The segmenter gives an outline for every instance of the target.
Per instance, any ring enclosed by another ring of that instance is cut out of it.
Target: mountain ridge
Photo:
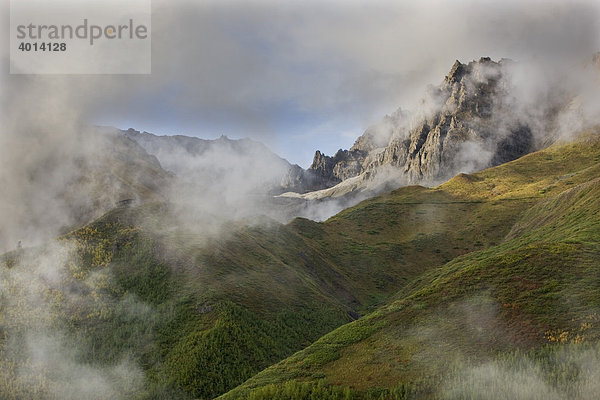
[[[338,197],[359,191],[374,192],[394,186],[413,184],[433,185],[438,184],[460,172],[473,172],[509,161],[550,144],[554,140],[533,131],[528,120],[518,115],[512,115],[513,99],[511,73],[516,62],[506,59],[495,62],[488,57],[483,57],[478,60],[464,64],[457,60],[441,84],[436,87],[430,86],[425,98],[420,105],[423,110],[415,117],[400,109],[363,133],[349,150],[339,150],[332,158],[316,151],[312,165],[308,168],[334,187],[311,193],[307,193],[300,197],[313,199],[331,196]],[[553,123],[552,109],[564,106],[567,97],[547,106],[545,127],[549,130]]]
[[[600,288],[598,284],[600,184],[600,128],[576,133],[547,147],[533,122],[523,124],[503,81],[502,64],[484,58],[471,64],[456,63],[442,85],[431,89],[432,112],[419,117],[412,129],[403,111],[384,118],[384,133],[374,128],[332,158],[316,153],[323,168],[316,181],[330,183],[330,172],[347,178],[328,190],[327,197],[349,198],[368,185],[371,197],[320,222],[298,217],[284,224],[273,218],[274,204],[290,209],[282,184],[289,164],[257,142],[156,136],[146,133],[109,129],[85,142],[94,157],[73,161],[87,174],[101,178],[68,188],[82,198],[106,200],[93,212],[110,211],[44,245],[20,247],[0,256],[0,393],[9,400],[70,397],[83,382],[95,382],[112,397],[151,399],[398,399],[477,398],[483,393],[499,397],[516,376],[533,377],[544,398],[593,398],[594,380],[581,372],[586,359],[600,366]],[[475,157],[474,169],[500,160],[518,158],[478,172],[458,174],[437,186],[432,183],[466,160],[456,156],[455,146]],[[299,202],[324,201],[312,192],[298,195]],[[531,382],[514,389],[518,399]],[[407,180],[389,180],[400,170]],[[373,168],[353,177],[359,166]],[[409,185],[411,176],[423,185]]]
[[[196,168],[196,159],[217,152],[229,157],[223,161],[229,164],[230,159],[237,158],[236,162],[247,163],[246,168],[257,169],[257,174],[263,175],[265,188],[269,194],[280,194],[287,191],[304,192],[316,190],[324,186],[315,174],[287,161],[269,150],[263,143],[248,138],[236,139],[231,139],[223,135],[219,139],[209,140],[191,136],[179,135],[157,135],[147,132],[141,132],[129,127],[129,130],[121,131],[123,135],[133,140],[139,144],[150,154],[157,157],[165,168],[179,175],[189,175],[203,173]],[[214,164],[201,164],[202,169],[219,169],[218,160],[214,160]],[[261,160],[261,164],[253,165],[255,159]]]
[[[333,218],[347,220],[353,215],[362,215],[364,221],[384,221],[386,217],[376,217],[374,211],[389,208],[388,219],[395,213],[400,202],[419,204],[438,228],[454,219],[463,221],[451,241],[458,247],[469,244],[470,250],[429,269],[363,318],[339,328],[295,355],[265,370],[220,399],[246,398],[267,399],[285,395],[285,390],[318,392],[318,385],[328,388],[330,395],[349,393],[347,398],[424,399],[475,398],[483,393],[501,399],[511,381],[494,384],[503,375],[531,374],[540,380],[540,390],[548,390],[554,398],[591,398],[588,377],[575,375],[576,366],[556,359],[588,357],[598,360],[599,326],[594,313],[599,299],[595,275],[599,253],[600,224],[597,217],[600,168],[600,142],[597,131],[572,143],[560,143],[505,164],[470,175],[461,174],[435,188],[406,187],[362,203]],[[457,213],[427,210],[426,203],[446,207],[458,201]],[[474,242],[464,242],[467,225],[484,227],[489,226],[471,237],[479,239]],[[482,365],[491,367],[490,376],[468,375]],[[435,246],[444,251],[439,237],[432,237],[424,248],[429,251]],[[524,370],[523,365],[552,365],[553,370]],[[525,387],[515,389],[514,398],[529,398]],[[490,381],[489,393],[481,386]],[[506,212],[497,207],[503,204],[507,207]],[[500,234],[495,238],[488,237],[493,232]],[[571,374],[569,379],[560,380],[566,374]]]
[[[532,350],[565,334],[574,341],[578,334],[595,344],[598,326],[587,320],[588,307],[565,308],[556,291],[569,290],[572,302],[595,298],[593,241],[597,236],[597,200],[600,148],[596,131],[592,140],[554,146],[475,174],[461,174],[438,187],[409,186],[372,198],[321,223],[299,218],[286,225],[267,219],[230,220],[218,234],[206,233],[204,225],[182,224],[175,210],[162,201],[117,208],[87,226],[61,237],[58,243],[75,253],[59,263],[57,272],[48,274],[49,263],[57,262],[52,248],[21,249],[3,256],[0,277],[10,296],[2,298],[28,307],[1,309],[3,333],[18,352],[8,352],[7,342],[0,340],[0,384],[9,399],[23,398],[30,391],[59,390],[64,379],[40,359],[32,367],[18,356],[28,354],[27,337],[17,335],[30,323],[47,339],[40,342],[41,352],[53,351],[56,331],[76,349],[74,365],[83,361],[87,369],[119,364],[124,353],[139,367],[129,367],[146,379],[144,386],[123,386],[141,398],[286,398],[278,390],[318,392],[313,398],[397,398],[395,392],[429,398],[455,355],[465,352],[489,361],[489,352],[511,350],[511,341]],[[491,321],[483,325],[469,325],[469,309],[478,317],[470,320]],[[561,263],[572,265],[574,275],[559,271]],[[423,362],[435,362],[436,370],[427,374]],[[538,218],[559,205],[558,212],[546,219]],[[447,350],[445,359],[434,352],[438,345]],[[31,375],[19,375],[15,366],[31,371]],[[493,339],[496,332],[502,333],[507,339]],[[463,299],[465,293],[475,293],[476,297]],[[40,292],[43,301],[35,307]],[[592,327],[579,330],[584,322]]]

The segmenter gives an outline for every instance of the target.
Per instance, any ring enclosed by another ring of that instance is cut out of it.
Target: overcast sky
[[[9,98],[53,97],[53,108],[67,108],[84,122],[150,131],[157,134],[182,134],[211,139],[224,134],[234,138],[250,137],[265,142],[271,149],[292,162],[307,168],[317,148],[331,155],[339,148],[349,148],[366,127],[399,107],[410,109],[428,84],[439,84],[456,59],[466,62],[483,56],[549,63],[578,61],[600,49],[600,6],[597,1],[363,1],[153,1],[152,32],[152,74],[148,76],[8,76],[5,67],[3,71],[3,108]]]

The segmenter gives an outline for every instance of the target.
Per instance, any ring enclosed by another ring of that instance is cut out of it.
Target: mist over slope
[[[0,251],[14,249],[20,240],[24,246],[37,245],[61,233],[90,222],[113,208],[121,201],[128,200],[140,203],[166,199],[173,175],[163,169],[155,157],[150,156],[135,142],[111,130],[80,125],[75,127],[64,127],[68,131],[48,132],[44,130],[17,131],[1,136],[0,180],[3,198],[0,214],[2,221],[0,232]]]
[[[581,59],[600,48],[600,4],[595,0],[418,1],[307,1],[303,2],[152,0],[152,75],[10,75],[9,40],[0,41],[0,334],[0,400],[172,400],[228,398],[273,399],[533,399],[596,399],[600,383],[599,184],[600,150],[596,126],[600,121],[600,56]],[[366,131],[350,149],[330,158],[318,152],[313,167],[306,172],[268,151],[257,140],[304,166],[315,150],[349,147],[362,130],[399,105],[403,106]],[[139,132],[90,127],[101,125],[213,137],[215,131],[245,140],[158,137]],[[11,29],[9,1],[0,5],[5,35]]]
[[[257,399],[288,398],[415,399],[513,398],[522,399],[562,398],[591,399],[597,395],[600,329],[598,311],[600,296],[597,277],[598,271],[600,229],[599,212],[600,142],[597,128],[574,143],[557,144],[509,163],[471,175],[461,174],[436,188],[406,187],[364,202],[339,214],[321,227],[325,231],[337,226],[350,235],[349,243],[362,243],[376,255],[407,229],[414,229],[413,243],[420,247],[421,260],[406,260],[405,268],[419,264],[429,266],[417,278],[408,282],[384,304],[357,321],[342,326],[295,355],[265,370],[221,399],[252,398]],[[407,245],[401,245],[395,253],[402,258],[407,252]],[[370,235],[359,236],[356,227],[370,229]],[[431,253],[446,256],[441,262],[429,259]],[[332,242],[325,239],[324,247],[332,249]]]
[[[327,218],[345,207],[345,202],[324,200],[316,201],[276,196],[291,190],[303,192],[319,189],[327,186],[323,180],[312,171],[293,165],[270,151],[264,144],[248,139],[230,139],[224,136],[215,140],[206,140],[181,135],[171,136],[159,136],[131,129],[116,132],[136,142],[159,161],[164,168],[175,175],[167,191],[169,203],[181,217],[182,224],[204,226],[207,232],[216,231],[223,222],[264,215],[285,223],[298,216],[321,220]]]
[[[541,349],[541,356],[516,354],[516,360],[545,360],[561,374],[572,374],[572,367],[553,360],[554,350],[543,345],[566,342],[594,344],[597,338],[595,267],[597,263],[597,183],[600,148],[596,131],[576,143],[558,145],[475,175],[462,174],[434,189],[411,185],[364,202],[322,223],[299,218],[286,225],[264,218],[224,223],[217,232],[183,222],[176,208],[164,202],[118,207],[90,225],[73,231],[48,246],[18,250],[3,255],[0,269],[2,289],[0,360],[2,390],[7,398],[107,398],[138,398],[211,399],[237,387],[225,398],[280,398],[286,393],[314,393],[314,399],[346,394],[352,398],[401,398],[408,394],[435,398],[440,381],[453,383],[457,398],[476,389],[475,383],[498,376],[521,376],[521,370],[494,357],[521,349]],[[555,390],[578,394],[591,380],[581,375]],[[594,353],[568,353],[573,357],[592,357]],[[539,373],[535,381],[555,378]],[[81,384],[93,380],[93,388]]]
[[[0,182],[3,187],[3,201],[0,210],[3,224],[0,230],[0,251],[4,252],[15,248],[20,241],[23,246],[37,245],[55,236],[90,222],[123,202],[137,204],[156,201],[167,201],[182,214],[182,223],[205,225],[207,234],[224,222],[257,215],[267,215],[283,222],[300,215],[312,216],[314,207],[301,200],[273,199],[274,195],[290,190],[304,191],[321,187],[311,173],[277,156],[260,143],[248,139],[238,140],[222,139],[211,141],[186,136],[161,137],[135,131],[123,131],[109,127],[95,127],[64,120],[54,126],[60,130],[56,133],[49,127],[31,127],[24,131],[18,129],[2,137]]]

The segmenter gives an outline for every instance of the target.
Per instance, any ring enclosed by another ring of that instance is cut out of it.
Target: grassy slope
[[[88,226],[65,236],[59,241],[76,249],[65,268],[66,273],[57,288],[49,284],[42,292],[43,301],[53,305],[48,325],[62,327],[79,350],[78,359],[97,366],[118,363],[127,353],[145,370],[149,384],[145,393],[139,393],[140,398],[212,398],[234,387],[264,368],[304,347],[334,328],[351,320],[349,303],[354,300],[344,287],[344,279],[332,272],[323,256],[305,245],[304,239],[287,227],[269,221],[236,224],[210,240],[201,233],[181,230],[163,205],[155,204],[133,208],[119,207]],[[44,253],[40,248],[5,255],[3,276],[15,299],[24,287],[14,278],[36,268],[36,252]],[[10,339],[27,330],[38,316],[33,309],[27,319],[14,319],[4,307],[0,312],[0,335]],[[8,356],[7,340],[0,340],[0,368],[8,378],[15,375],[20,362]],[[27,392],[14,389],[16,385],[0,380],[0,392],[11,398],[28,398]],[[45,391],[45,376],[40,376],[39,386],[29,391]]]
[[[353,266],[348,273],[352,277],[368,276],[373,271],[380,276],[398,276],[396,272],[404,267],[415,272],[412,280],[385,305],[361,319],[337,329],[288,359],[262,372],[222,398],[248,396],[250,388],[261,387],[250,393],[256,398],[270,398],[268,393],[276,393],[281,382],[325,380],[329,384],[351,387],[359,396],[369,389],[419,387],[422,397],[435,396],[437,382],[458,363],[475,363],[495,358],[499,353],[541,348],[547,343],[569,343],[596,342],[599,334],[600,282],[597,277],[600,257],[600,220],[597,216],[600,205],[600,146],[596,140],[590,139],[576,144],[557,145],[507,164],[472,175],[461,175],[434,189],[404,188],[363,203],[336,216],[321,227],[331,235],[320,240],[324,246],[340,249],[331,255],[342,264]],[[379,256],[384,265],[372,265],[366,253],[370,252]],[[351,241],[339,246],[334,231]],[[351,252],[360,243],[364,243],[362,251]],[[392,242],[399,257],[395,260]]]
[[[364,313],[368,316],[336,330],[285,361],[261,373],[230,395],[245,394],[248,387],[293,379],[308,379],[317,383],[309,387],[289,383],[286,390],[332,397],[348,396],[346,389],[328,389],[329,382],[361,390],[375,386],[392,387],[401,382],[423,381],[425,360],[438,357],[420,350],[431,347],[431,341],[482,358],[481,349],[509,348],[510,342],[499,341],[469,350],[469,337],[463,335],[453,319],[464,320],[464,308],[495,315],[496,307],[502,307],[500,326],[527,327],[522,334],[512,336],[525,347],[545,340],[544,333],[549,329],[580,329],[567,317],[555,322],[552,309],[538,321],[539,310],[526,297],[519,304],[520,291],[510,291],[514,281],[503,282],[499,270],[488,268],[494,256],[524,288],[533,287],[538,273],[514,275],[532,253],[545,261],[548,254],[554,255],[554,268],[570,256],[583,267],[597,254],[580,243],[565,243],[560,229],[546,227],[560,223],[559,214],[549,222],[539,217],[552,207],[556,195],[598,175],[599,147],[579,144],[540,152],[504,166],[473,175],[462,175],[437,188],[407,187],[362,203],[321,224],[299,218],[286,226],[269,221],[236,222],[211,239],[201,233],[183,229],[164,206],[158,204],[116,209],[93,223],[60,239],[77,249],[61,288],[48,288],[44,294],[54,307],[53,322],[67,330],[81,351],[80,359],[93,365],[111,364],[128,354],[143,367],[150,384],[140,398],[212,398],[231,389],[272,364],[311,344],[322,335]],[[558,238],[552,241],[522,235],[539,226]],[[8,254],[4,263],[18,271],[32,266],[20,265],[18,256]],[[70,302],[68,294],[74,291],[95,299],[91,303]],[[429,326],[446,326],[452,339],[441,339]],[[4,376],[11,377],[11,360],[1,356]],[[423,325],[430,341],[422,342],[415,327]],[[10,326],[0,326],[4,337],[16,334]],[[441,306],[450,298],[455,304],[449,312]],[[25,397],[16,389],[11,398]],[[507,292],[493,291],[493,284]]]

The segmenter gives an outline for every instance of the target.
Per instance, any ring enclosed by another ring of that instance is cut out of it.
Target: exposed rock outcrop
[[[404,184],[433,184],[447,179],[461,172],[471,172],[513,160],[534,150],[537,144],[528,120],[521,118],[513,109],[514,100],[510,78],[512,61],[503,59],[496,63],[487,57],[465,64],[456,61],[439,87],[430,87],[421,103],[418,113],[410,115],[400,110],[390,116],[386,116],[380,123],[366,130],[350,150],[340,150],[332,158],[317,151],[309,170],[314,172],[322,182],[337,184],[349,178],[357,177],[334,191],[339,195],[368,186],[373,182],[381,182],[391,179]],[[325,190],[322,194],[310,197],[321,198],[331,195],[331,190]]]
[[[362,169],[362,164],[368,152],[356,149],[346,150],[340,149],[333,157],[327,156],[318,151],[316,152],[312,163],[308,171],[312,174],[319,183],[326,187],[332,186],[346,179],[360,174]]]

